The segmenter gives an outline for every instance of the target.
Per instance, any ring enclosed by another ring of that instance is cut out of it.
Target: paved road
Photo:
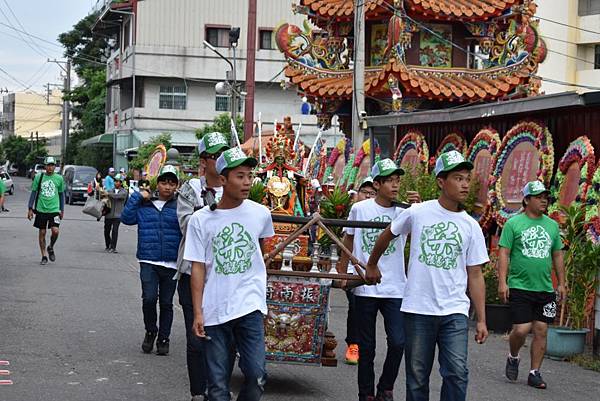
[[[25,218],[29,180],[16,178],[16,195],[7,197],[7,207],[11,212],[0,214],[0,360],[10,360],[12,386],[0,386],[0,401],[10,401],[165,400],[188,400],[184,331],[181,310],[176,308],[170,356],[144,355],[139,346],[144,333],[141,315],[140,287],[135,256],[135,230],[122,226],[118,254],[105,254],[100,224],[81,213],[81,205],[67,207],[59,241],[56,247],[57,261],[44,267],[40,266],[36,232]],[[600,375],[563,362],[544,361],[544,374],[551,388],[544,392],[527,387],[522,377],[516,385],[507,383],[502,374],[507,341],[501,336],[495,334],[483,347],[470,342],[470,400],[552,400],[588,401],[596,398],[600,392]],[[316,368],[268,364],[269,379],[264,400],[356,400],[356,368],[341,364],[336,368]],[[341,341],[344,337],[345,297],[337,290],[333,295],[330,327]],[[404,400],[404,371],[402,367],[394,394],[397,400]],[[440,382],[435,372],[432,387],[432,400],[439,399]],[[383,350],[382,346],[378,351],[376,366],[381,369]],[[383,346],[385,339],[380,326],[377,342]],[[342,344],[338,348],[338,357],[342,358],[344,348]],[[240,372],[236,370],[236,384],[241,380]]]

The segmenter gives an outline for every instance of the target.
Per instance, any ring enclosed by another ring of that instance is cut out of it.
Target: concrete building
[[[2,130],[3,138],[14,135],[30,138],[33,132],[34,138],[37,132],[39,139],[45,138],[47,143],[54,142],[56,137],[60,138],[62,118],[62,91],[55,90],[48,95],[31,92],[22,92],[10,93],[3,97]],[[48,148],[49,154],[56,155],[60,155],[60,146],[57,153],[55,147]]]
[[[583,91],[595,90],[584,86],[600,87],[600,0],[537,0],[538,8],[536,16],[540,17],[540,31],[548,47],[548,57],[540,66],[538,74],[547,80],[542,82],[542,91],[548,94],[572,90]],[[561,83],[577,84],[581,86],[569,86]],[[550,80],[563,82],[550,82]]]
[[[85,145],[107,142],[106,137],[116,134],[115,159],[116,168],[126,164],[127,151],[135,148],[163,131],[171,133],[174,144],[192,149],[196,142],[193,132],[214,120],[215,116],[231,110],[231,97],[216,94],[215,84],[226,79],[230,66],[202,43],[206,40],[229,60],[233,60],[233,49],[229,47],[229,32],[231,27],[241,27],[241,32],[236,53],[237,81],[244,84],[246,68],[248,1],[236,0],[140,0],[118,1],[102,0],[99,5],[100,15],[93,31],[99,34],[112,36],[114,44],[107,66],[106,134],[86,141]],[[282,121],[284,116],[290,115],[294,124],[303,123],[302,138],[309,143],[317,132],[316,116],[301,114],[302,100],[294,91],[283,91],[280,83],[283,78],[282,70],[285,66],[283,55],[276,49],[272,31],[283,22],[302,23],[302,16],[292,14],[291,2],[279,0],[258,0],[254,121],[261,111],[264,129],[272,129],[273,120]],[[244,101],[238,107],[239,116],[243,116]],[[329,138],[332,145],[336,138]]]

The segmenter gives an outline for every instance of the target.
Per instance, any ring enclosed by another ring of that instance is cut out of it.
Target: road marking
[[[0,360],[0,366],[6,366],[10,365],[10,362],[8,361]]]
[[[0,375],[6,376],[10,375],[10,371],[8,370],[0,370]]]
[[[13,381],[11,380],[0,380],[0,385],[12,385],[13,383]]]

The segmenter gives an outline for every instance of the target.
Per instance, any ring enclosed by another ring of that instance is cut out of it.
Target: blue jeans
[[[161,266],[144,263],[140,263],[140,276],[142,288],[142,307],[145,327],[146,331],[155,333],[158,332],[158,340],[169,339],[173,318],[173,298],[177,285],[177,281],[173,280],[176,270]],[[157,328],[157,302],[159,303],[160,311],[160,320]]]
[[[438,359],[440,366],[440,374],[443,379],[440,401],[462,401],[466,400],[468,380],[467,352],[468,344],[468,325],[467,316],[460,314],[454,314],[446,316],[435,316],[405,313],[406,353],[406,375],[407,401],[429,401],[429,379],[433,365],[436,343],[438,347]]]
[[[212,338],[205,343],[208,374],[208,396],[211,401],[230,401],[230,389],[231,367],[236,354],[233,350],[235,345],[240,355],[239,365],[245,377],[243,385],[237,399],[239,401],[259,401],[264,391],[264,385],[266,381],[265,352],[264,327],[263,316],[259,310],[220,325],[205,327],[206,334]]]
[[[360,324],[358,325],[359,345],[358,381],[359,391],[359,400],[375,395],[375,384],[374,361],[376,353],[376,325],[378,312],[381,312],[384,319],[384,325],[387,337],[387,352],[381,375],[377,387],[378,392],[389,391],[393,390],[394,384],[398,374],[403,354],[405,340],[403,314],[400,310],[403,299],[389,298],[379,298],[356,296],[354,299],[356,316],[360,317]]]
[[[207,387],[207,371],[204,341],[195,335],[192,330],[193,321],[194,317],[190,283],[190,275],[182,273],[178,285],[179,302],[182,308],[184,317],[186,331],[187,345],[186,354],[188,373],[190,384],[190,392],[192,396],[205,394]]]

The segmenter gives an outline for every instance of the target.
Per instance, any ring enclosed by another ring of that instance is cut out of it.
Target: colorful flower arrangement
[[[481,128],[472,141],[466,153],[466,159],[474,164],[478,154],[483,150],[487,150],[491,155],[493,159],[501,143],[500,137],[497,131],[491,127]],[[494,213],[491,202],[489,197],[488,197],[481,214],[478,218],[479,223],[484,230],[488,229],[491,223]]]
[[[490,182],[490,198],[491,204],[495,211],[495,217],[498,225],[502,226],[507,219],[518,213],[520,209],[512,209],[507,206],[502,193],[502,175],[506,163],[513,150],[520,144],[524,142],[529,142],[539,150],[539,168],[535,175],[537,179],[543,182],[547,185],[551,178],[554,162],[554,155],[553,144],[551,134],[545,125],[532,121],[521,121],[511,128],[504,137],[494,160]]]
[[[418,131],[408,131],[400,141],[396,150],[394,154],[393,159],[400,165],[404,157],[409,150],[414,149],[416,150],[419,156],[419,160],[425,167],[427,169],[429,158],[429,150],[427,144],[423,135]]]
[[[595,245],[596,245],[600,244],[600,217],[598,216],[594,216],[588,221],[586,231],[588,239]]]
[[[454,132],[447,135],[442,141],[438,147],[435,156],[430,159],[430,169],[434,168],[437,158],[443,153],[450,151],[455,150],[465,155],[467,150],[467,145],[466,140],[462,133],[458,132]]]
[[[348,188],[350,185],[350,175],[353,169],[354,160],[356,155],[353,152],[348,159],[345,168],[344,168],[342,177],[340,181],[339,185]]]
[[[550,206],[548,212],[551,217],[560,223],[565,219],[560,209],[560,202],[559,197],[564,184],[566,175],[570,167],[576,162],[580,169],[580,176],[578,193],[574,201],[574,205],[586,205],[588,194],[591,187],[595,169],[595,156],[593,146],[587,136],[581,136],[572,142],[559,162],[558,168],[552,185],[550,189],[551,193]]]
[[[586,213],[585,218],[587,222],[587,237],[596,245],[600,244],[600,217],[598,204],[600,201],[600,169],[598,165],[592,177],[591,184],[587,195],[586,206]]]
[[[350,155],[352,151],[352,142],[350,138],[343,137],[336,145],[332,150],[328,158],[327,163],[327,167],[323,175],[326,179],[333,174],[333,170],[337,161],[341,155],[345,155],[345,160],[348,160]]]
[[[600,163],[597,165],[592,177],[587,195],[586,202],[586,221],[591,221],[592,217],[600,216],[598,203],[600,203]]]
[[[370,140],[366,140],[356,154],[352,164],[352,168],[349,174],[347,183],[346,183],[349,188],[351,186],[356,187],[358,184],[357,179],[365,177],[358,177],[359,170],[364,158],[370,156],[372,150],[375,152],[375,161],[378,161],[380,156],[380,149],[376,140],[373,148],[371,147]]]

